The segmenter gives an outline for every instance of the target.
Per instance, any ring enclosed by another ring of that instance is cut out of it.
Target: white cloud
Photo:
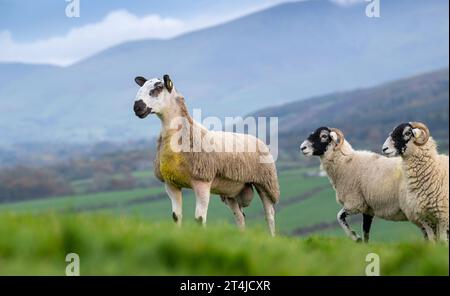
[[[329,0],[332,2],[338,5],[343,6],[348,6],[360,3],[366,1],[364,0]]]
[[[195,30],[226,22],[286,1],[287,0],[268,0],[257,5],[240,10],[227,15],[200,15],[188,20],[182,20],[168,17],[164,18],[156,14],[139,17],[125,10],[119,10],[111,12],[100,21],[71,29],[67,34],[28,42],[17,42],[9,31],[0,31],[0,62],[16,62],[50,64],[65,66],[75,63],[83,59],[108,48],[128,41],[153,38],[164,39],[171,38],[189,31]]]
[[[0,61],[7,62],[46,63],[60,65],[68,65],[107,48],[121,43],[127,41],[148,38],[169,38],[181,33],[189,27],[181,20],[170,18],[162,18],[157,15],[150,15],[140,18],[124,10],[120,10],[109,13],[104,19],[99,22],[82,26],[72,29],[64,36],[58,36],[26,43],[20,43],[15,41],[9,31],[4,31],[0,32]]]

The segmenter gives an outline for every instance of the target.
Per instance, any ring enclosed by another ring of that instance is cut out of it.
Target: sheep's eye
[[[322,139],[326,139],[328,136],[325,134],[321,136]]]
[[[407,131],[405,134],[405,136],[410,137],[412,135],[411,131]]]
[[[158,85],[159,86],[157,86],[149,92],[150,96],[155,97],[157,97],[160,93],[162,91],[163,87]]]

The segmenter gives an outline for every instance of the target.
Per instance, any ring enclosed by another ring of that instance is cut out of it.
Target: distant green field
[[[0,275],[64,275],[66,267],[65,256],[72,252],[80,256],[80,275],[364,275],[367,264],[366,257],[371,252],[379,256],[381,275],[448,275],[448,247],[440,244],[435,245],[422,242],[356,244],[344,238],[326,238],[319,236],[300,238],[281,236],[272,238],[260,227],[252,227],[242,233],[227,223],[211,223],[205,228],[192,223],[187,223],[180,228],[168,222],[154,222],[134,217],[120,217],[113,215],[83,214],[72,215],[44,214],[4,214],[0,215]]]
[[[317,234],[334,237],[344,237],[343,231],[339,228],[336,222],[336,214],[340,207],[336,202],[334,193],[326,177],[306,177],[305,172],[311,172],[311,169],[292,169],[280,171],[279,175],[281,192],[281,199],[277,207],[276,219],[278,232],[287,235],[298,233],[305,235]],[[87,212],[92,213],[122,216],[131,216],[155,222],[171,220],[171,213],[170,202],[164,192],[163,184],[151,188],[91,194],[82,194],[71,196],[57,197],[13,203],[0,204],[0,213],[82,213]],[[375,219],[372,232],[372,241],[420,241],[422,237],[419,231],[413,226],[405,222],[389,222]],[[212,196],[208,216],[208,223],[234,223],[233,216],[230,211],[220,200],[217,196]],[[250,207],[245,209],[248,226],[264,226],[265,222],[261,204],[256,193],[254,200]],[[195,200],[190,190],[185,190],[185,197],[183,201],[183,215],[184,221],[192,221],[194,216]],[[140,178],[154,178],[150,171],[139,171],[132,174]],[[74,186],[81,186],[90,180],[83,180]],[[356,230],[360,231],[360,223],[353,223]]]

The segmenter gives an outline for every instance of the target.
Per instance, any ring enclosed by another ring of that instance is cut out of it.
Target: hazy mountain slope
[[[0,88],[7,87],[5,86],[12,83],[16,83],[22,81],[28,77],[33,77],[34,73],[35,74],[41,75],[50,73],[55,70],[59,68],[59,67],[49,65],[45,65],[17,63],[0,63]]]
[[[445,69],[402,80],[397,81],[370,88],[332,94],[265,109],[252,114],[258,116],[275,116],[279,118],[279,143],[282,148],[298,152],[299,145],[314,129],[320,126],[337,127],[344,131],[347,139],[357,147],[370,147],[378,151],[389,133],[397,123],[412,121],[424,121],[428,126],[433,136],[440,141],[444,149],[448,149],[449,127],[449,70]]]
[[[171,74],[177,87],[186,97],[189,107],[202,108],[203,115],[242,115],[260,108],[334,91],[367,86],[448,65],[448,1],[441,0],[421,1],[396,0],[383,2],[381,19],[366,18],[364,4],[346,7],[338,6],[327,1],[312,1],[284,4],[242,18],[223,25],[191,33],[169,40],[147,40],[129,43],[108,50],[70,67],[35,73],[26,79],[26,88],[20,78],[0,86],[0,115],[5,119],[0,122],[1,142],[29,140],[54,140],[95,141],[101,139],[134,139],[156,134],[160,123],[154,118],[144,121],[136,119],[131,110],[136,89],[133,80],[135,75],[160,76],[165,73]]]

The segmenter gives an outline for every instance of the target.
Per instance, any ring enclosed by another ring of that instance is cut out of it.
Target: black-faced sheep
[[[402,209],[405,205],[406,199],[406,186],[404,181],[400,158],[388,158],[372,152],[364,151],[355,151],[345,139],[343,134],[339,129],[325,127],[321,127],[316,130],[301,144],[300,148],[305,156],[319,156],[323,170],[327,173],[329,179],[335,190],[337,202],[343,206],[337,216],[338,222],[349,237],[356,241],[361,241],[361,237],[352,230],[346,220],[347,215],[363,214],[363,225],[364,241],[367,242],[373,217],[379,217],[386,220],[397,221],[406,221],[407,218]]]
[[[421,226],[425,229],[430,240],[438,239],[444,241],[448,241],[449,223],[449,160],[448,156],[438,154],[436,144],[425,124],[418,122],[411,122],[409,123],[403,123],[397,126],[386,140],[383,146],[382,150],[384,154],[390,157],[400,155],[402,159],[402,166],[407,186],[407,207],[404,212],[408,217],[408,219]]]

